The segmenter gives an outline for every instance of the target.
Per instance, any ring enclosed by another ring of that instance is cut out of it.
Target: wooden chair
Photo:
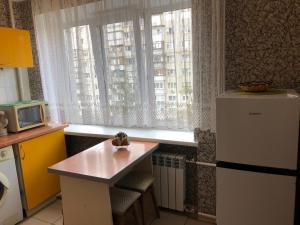
[[[122,189],[116,188],[111,188],[110,190],[110,194],[111,204],[113,216],[115,220],[118,225],[126,225],[126,221],[125,223],[127,213],[133,210],[134,215],[136,223],[140,225],[141,224],[139,219],[140,215],[138,206],[139,202],[140,201],[138,201],[141,196],[141,194],[137,192]]]
[[[142,213],[143,225],[145,225],[145,219],[144,212],[145,214],[144,205],[144,200],[145,194],[149,191],[152,197],[152,199],[154,206],[157,218],[160,218],[160,215],[157,203],[154,192],[154,184],[155,178],[152,174],[144,172],[139,172],[133,171],[135,172],[131,172],[128,174],[126,176],[116,183],[116,186],[122,188],[135,191],[136,191],[142,194],[141,195],[140,201],[141,199]]]

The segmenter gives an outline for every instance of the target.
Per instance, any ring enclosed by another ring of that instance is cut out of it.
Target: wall
[[[14,69],[0,69],[0,104],[11,102],[18,100],[18,96],[17,85],[15,77],[15,73]]]
[[[198,188],[198,208],[199,212],[207,214],[216,215],[216,168],[212,166],[207,166],[201,165],[197,166]],[[197,152],[197,161],[215,164],[216,142],[216,138],[215,134],[208,131],[204,131],[199,133],[198,141],[199,140]]]
[[[275,88],[292,88],[300,90],[300,22],[300,4],[299,0],[227,0],[226,3],[226,85],[227,89],[236,88],[239,82],[253,80],[273,80]]]
[[[8,1],[6,0],[0,0],[0,26],[8,26],[10,25],[9,14]]]

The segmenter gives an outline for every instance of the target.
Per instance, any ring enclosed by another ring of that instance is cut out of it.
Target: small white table
[[[109,187],[122,177],[132,170],[138,170],[152,173],[152,164],[151,153],[158,148],[159,143],[132,141],[126,150],[118,150],[111,144],[111,140],[107,140],[93,147],[48,168],[48,171],[60,175],[64,221],[64,225],[80,225],[84,224],[95,225],[113,225],[111,204],[110,202]]]

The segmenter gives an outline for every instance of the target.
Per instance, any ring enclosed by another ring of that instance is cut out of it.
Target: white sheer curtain
[[[193,68],[194,72],[193,76],[194,84],[193,95],[194,93],[193,101],[194,127],[204,131],[210,130],[210,131],[215,132],[216,126],[216,98],[220,93],[224,92],[225,86],[224,59],[224,43],[225,21],[225,0],[193,0],[192,4],[193,20],[193,62],[194,60]]]
[[[193,122],[192,104],[193,100],[192,27],[192,13],[190,0],[102,0],[98,1],[86,0],[33,0],[33,11],[43,85],[45,97],[48,102],[52,120],[72,123],[130,127],[150,127],[176,129],[193,129]]]

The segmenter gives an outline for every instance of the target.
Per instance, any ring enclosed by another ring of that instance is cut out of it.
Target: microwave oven
[[[45,125],[46,123],[45,107],[45,103],[41,101],[20,101],[22,102],[17,102],[10,104],[4,104],[0,105],[0,111],[4,111],[8,119],[8,132],[18,132],[36,127]]]

